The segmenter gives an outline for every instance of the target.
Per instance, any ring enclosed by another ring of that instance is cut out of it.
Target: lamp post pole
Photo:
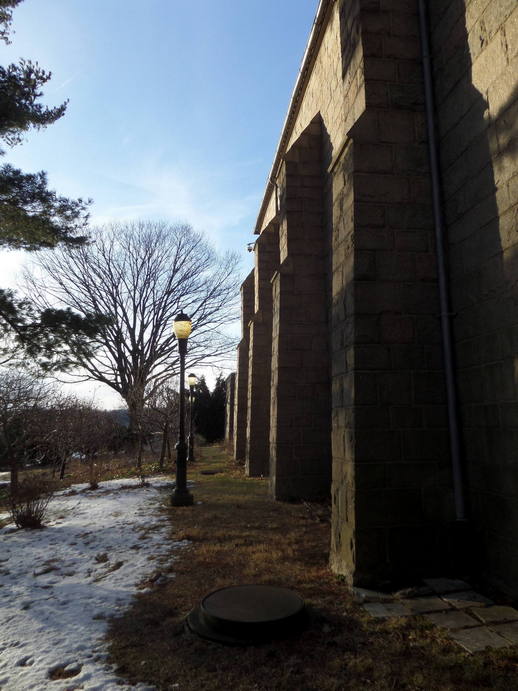
[[[178,341],[180,360],[179,411],[179,432],[178,441],[176,445],[177,456],[176,469],[176,485],[171,500],[172,506],[188,506],[193,504],[193,496],[187,488],[186,475],[186,454],[185,431],[185,400],[184,389],[185,367],[185,357],[187,350],[187,340],[190,334],[192,326],[190,319],[185,313],[181,312],[175,317],[173,329]]]
[[[187,458],[188,462],[192,463],[195,461],[194,448],[193,413],[194,388],[197,383],[197,378],[194,373],[190,373],[187,378],[189,386],[190,394],[190,412],[189,425],[188,448],[188,454]]]

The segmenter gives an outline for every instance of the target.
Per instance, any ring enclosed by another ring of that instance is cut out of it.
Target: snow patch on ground
[[[46,529],[31,531],[18,530],[11,524],[0,530],[0,689],[7,691],[86,689],[110,690],[120,688],[121,683],[112,666],[107,664],[103,638],[107,627],[106,618],[116,615],[128,606],[139,582],[160,568],[160,564],[169,561],[171,552],[182,547],[186,542],[172,542],[168,537],[169,525],[158,507],[170,482],[166,477],[151,478],[149,487],[136,487],[136,478],[103,482],[96,491],[83,491],[88,485],[76,485],[56,495],[49,507],[49,516]],[[139,685],[130,688],[143,690],[150,687]],[[67,678],[51,679],[65,674]]]

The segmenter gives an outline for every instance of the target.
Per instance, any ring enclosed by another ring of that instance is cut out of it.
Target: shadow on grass
[[[273,502],[267,495],[267,482],[247,479],[234,466],[221,460],[221,449],[208,447],[202,451],[200,462],[189,469],[196,501],[203,503],[180,509],[168,509],[172,527],[171,539],[192,537],[192,544],[177,554],[170,567],[172,580],[136,597],[133,606],[121,617],[111,621],[108,637],[111,659],[128,681],[152,684],[160,689],[264,691],[274,689],[294,691],[349,689],[459,689],[469,691],[480,688],[513,689],[518,662],[518,650],[490,651],[469,657],[442,633],[418,618],[373,620],[353,602],[348,588],[327,569],[330,523],[322,521],[323,507]],[[294,589],[306,602],[309,613],[308,626],[295,637],[244,648],[232,648],[198,638],[184,629],[185,617],[204,595],[225,586],[245,583],[272,584]],[[200,475],[215,464],[222,465],[221,475]]]

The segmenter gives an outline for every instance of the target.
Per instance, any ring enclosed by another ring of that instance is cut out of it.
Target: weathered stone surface
[[[247,416],[245,467],[246,475],[253,477],[268,477],[270,462],[270,412],[272,345],[272,291],[271,280],[279,265],[279,240],[278,223],[272,222],[261,234],[255,244],[254,251],[255,260],[254,277],[255,312],[249,324],[249,350]]]
[[[481,626],[479,627],[456,630],[450,632],[450,637],[458,643],[467,651],[471,653],[488,648],[501,648],[509,646],[510,642],[505,638],[489,628]]]
[[[503,637],[513,644],[518,644],[518,621],[513,623],[497,624],[491,624],[491,630]]]
[[[480,622],[472,616],[464,611],[450,610],[450,611],[430,613],[424,615],[427,621],[439,627],[453,630],[470,627],[480,626]]]
[[[372,590],[361,588],[356,587],[352,588],[354,601],[360,604],[367,603],[387,603],[393,601],[393,595]]]
[[[444,578],[425,578],[424,581],[433,591],[439,594],[445,594],[454,592],[467,591],[470,589],[469,584],[461,580]]]
[[[228,443],[232,442],[234,435],[235,401],[235,389],[236,373],[232,372],[226,379],[226,396],[225,419],[225,438]]]
[[[478,607],[473,611],[474,615],[484,623],[489,625],[495,623],[511,622],[517,620],[518,620],[518,610],[511,607],[494,605],[482,608]]]
[[[364,610],[368,612],[372,616],[378,618],[384,618],[398,616],[411,616],[413,613],[404,602],[392,602],[390,603],[367,603],[362,606]]]
[[[237,348],[237,365],[235,389],[234,422],[234,457],[236,461],[244,461],[246,453],[247,437],[248,382],[249,350],[249,322],[252,317],[254,308],[254,274],[252,270],[245,279],[241,287],[241,326],[243,337]]]
[[[492,605],[493,603],[490,599],[473,591],[464,591],[447,594],[444,594],[443,599],[457,609],[465,609],[475,607],[483,607],[486,605]]]
[[[272,280],[273,302],[271,402],[270,415],[270,460],[271,491],[274,498],[284,500],[321,498],[329,495],[331,470],[331,446],[329,360],[326,294],[326,249],[323,212],[323,179],[321,174],[322,136],[320,119],[316,118],[291,146],[281,170],[279,190],[279,231],[280,265]],[[299,201],[300,210],[291,210],[288,203]]]
[[[273,495],[286,498],[304,495],[318,484],[317,464],[333,455],[331,567],[351,584],[378,587],[381,581],[402,582],[440,571],[470,573],[469,545],[485,578],[518,597],[517,410],[518,309],[517,162],[518,106],[516,80],[518,10],[512,0],[497,2],[429,2],[431,39],[445,219],[445,238],[459,402],[471,519],[469,540],[455,538],[452,484],[442,354],[432,210],[416,2],[341,0],[326,6],[290,111],[256,230],[263,231],[275,218],[279,223],[280,268],[271,283],[274,298],[270,454],[276,468]],[[245,357],[248,323],[260,306],[261,280],[256,276],[255,306],[245,323],[239,361]],[[238,367],[237,400],[243,389],[240,377],[249,364]],[[257,429],[268,425],[252,414]],[[461,585],[445,588],[436,592],[455,592]],[[307,324],[319,326],[308,336]],[[246,412],[248,400],[236,406]]]
[[[421,614],[425,613],[443,611],[451,609],[450,604],[436,596],[431,596],[419,598],[405,599],[400,602],[414,614]]]

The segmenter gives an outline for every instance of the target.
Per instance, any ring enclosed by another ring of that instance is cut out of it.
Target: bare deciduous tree
[[[47,384],[25,372],[13,369],[6,369],[0,372],[0,432],[4,455],[8,462],[11,474],[10,491],[15,496],[18,490],[18,477],[19,471],[24,465],[34,447],[35,438],[32,422],[35,413],[43,406],[48,395],[49,388]]]
[[[233,348],[234,342],[222,328],[236,318],[240,279],[237,255],[229,253],[220,258],[204,238],[186,225],[173,225],[163,222],[136,222],[98,228],[92,232],[89,244],[75,248],[64,247],[41,255],[36,270],[26,276],[39,307],[68,307],[80,314],[103,314],[110,318],[95,340],[96,349],[93,354],[71,345],[71,356],[81,372],[80,378],[99,381],[111,387],[126,401],[130,415],[130,430],[136,434],[146,400],[154,395],[164,382],[177,372],[179,360],[177,344],[171,330],[173,317],[182,310],[192,317],[193,329],[189,343],[188,366],[216,363]]]
[[[165,383],[147,400],[147,407],[148,415],[154,424],[154,427],[161,430],[161,447],[159,461],[160,470],[163,470],[166,455],[171,461],[171,438],[177,435],[177,425],[179,410],[179,399],[178,386]]]

